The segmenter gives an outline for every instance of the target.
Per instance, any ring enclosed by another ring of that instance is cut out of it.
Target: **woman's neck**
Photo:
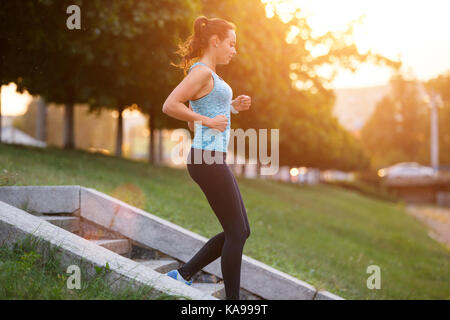
[[[199,59],[199,62],[201,62],[205,64],[212,70],[215,72],[216,66],[215,59],[214,59],[211,57],[205,55]]]

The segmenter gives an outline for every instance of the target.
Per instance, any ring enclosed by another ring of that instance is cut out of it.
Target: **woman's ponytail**
[[[186,75],[189,68],[192,64],[193,59],[201,57],[208,48],[210,38],[215,34],[223,41],[228,35],[228,30],[235,30],[236,28],[234,24],[223,19],[217,18],[208,19],[204,16],[200,16],[195,19],[193,26],[193,32],[183,43],[179,44],[176,53],[180,55],[182,59],[179,65],[171,63],[171,64],[184,70],[184,75]]]

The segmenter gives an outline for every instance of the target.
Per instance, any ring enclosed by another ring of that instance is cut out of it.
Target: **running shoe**
[[[174,279],[182,282],[189,286],[192,285],[192,280],[190,281],[186,281],[181,275],[178,271],[178,270],[174,269],[176,270],[172,270],[165,274],[168,276]]]

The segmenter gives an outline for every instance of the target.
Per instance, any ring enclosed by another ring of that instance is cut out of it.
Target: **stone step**
[[[137,259],[133,259],[133,260],[153,269],[154,270],[161,273],[166,273],[170,271],[170,270],[177,269],[180,265],[179,261],[169,259],[151,260]]]
[[[130,253],[131,249],[131,245],[129,240],[127,239],[101,239],[99,240],[89,240],[92,242],[107,249],[117,253],[118,254],[123,255],[127,255]]]
[[[185,297],[191,300],[214,300],[218,299],[199,290],[182,284],[140,265],[133,261],[108,250],[104,249],[73,233],[64,231],[60,228],[50,223],[46,223],[40,218],[0,201],[0,243],[7,248],[12,248],[26,239],[40,244],[33,249],[41,255],[48,256],[48,248],[58,245],[58,252],[63,255],[63,262],[59,271],[63,273],[67,270],[63,266],[72,265],[79,265],[82,260],[83,267],[83,280],[95,278],[97,273],[95,267],[109,265],[108,280],[115,279],[109,288],[115,292],[124,288],[140,289],[151,284],[152,289],[147,298],[152,299],[156,298],[162,294],[166,294]]]
[[[89,240],[98,239],[123,239],[124,236],[117,232],[112,231],[107,228],[94,223],[85,219],[81,217],[80,224],[80,228],[79,235],[84,238]]]
[[[80,229],[80,218],[76,217],[68,216],[39,216],[40,218],[45,220],[50,223],[66,230],[73,233],[78,232]]]
[[[224,285],[220,283],[194,283],[196,282],[192,283],[192,287],[193,287],[213,296],[220,299],[226,299],[226,295]]]

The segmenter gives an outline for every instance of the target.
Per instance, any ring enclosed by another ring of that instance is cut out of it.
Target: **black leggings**
[[[211,207],[219,220],[224,231],[211,238],[191,259],[178,270],[184,279],[188,280],[196,273],[219,257],[221,257],[221,266],[227,300],[239,300],[240,279],[243,248],[246,240],[250,234],[250,230],[246,210],[236,181],[229,167],[225,161],[226,157],[226,153],[218,151],[209,151],[191,148],[188,156],[187,167],[189,173],[192,179],[199,185],[206,197]],[[207,155],[221,158],[222,163],[212,163],[208,160],[204,160]],[[194,150],[201,158],[201,164],[194,163]]]

